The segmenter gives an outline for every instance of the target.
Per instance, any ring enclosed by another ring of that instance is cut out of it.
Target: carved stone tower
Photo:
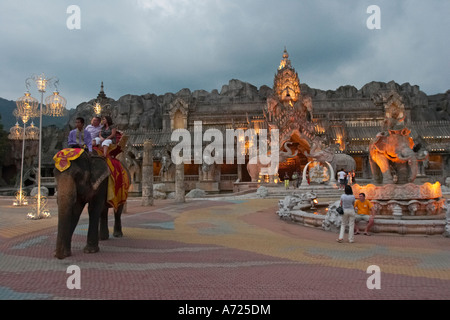
[[[298,75],[294,68],[292,66],[286,48],[285,48],[281,62],[276,75],[274,79],[274,93],[281,102],[288,104],[292,106],[299,100],[301,91],[300,90],[300,83]]]

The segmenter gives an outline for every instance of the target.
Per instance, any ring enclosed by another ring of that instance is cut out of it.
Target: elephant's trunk
[[[294,154],[291,149],[288,146],[293,144],[290,142],[285,142],[283,145],[282,149],[286,148],[289,151],[281,151],[280,149],[279,156],[280,162],[282,162],[289,158],[291,158],[297,156],[298,152],[298,150],[294,151],[296,152]]]
[[[411,149],[406,148],[397,153],[398,159],[402,162],[407,162],[412,159],[415,159],[415,154],[413,150]]]
[[[57,192],[58,214],[58,229],[55,256],[59,259],[63,259],[71,255],[71,241],[73,232],[78,221],[77,217],[75,222],[73,218],[78,216],[74,216],[73,211],[77,209],[76,206],[76,185],[72,176],[68,174],[64,173],[62,174],[56,174],[57,184],[58,187]]]
[[[410,182],[414,182],[417,176],[418,172],[418,166],[417,159],[413,158],[409,161],[409,165],[410,171],[411,171],[409,180]]]

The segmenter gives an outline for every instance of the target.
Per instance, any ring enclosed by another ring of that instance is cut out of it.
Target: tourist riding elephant
[[[389,130],[388,133],[384,132],[379,133],[375,139],[369,146],[370,156],[370,163],[374,181],[377,183],[382,183],[387,184],[394,183],[393,174],[392,169],[397,177],[396,183],[406,183],[415,181],[418,171],[418,161],[422,161],[428,157],[428,152],[419,145],[414,145],[413,139],[409,136],[410,130],[406,128],[399,130]]]
[[[71,255],[71,243],[73,234],[85,205],[88,204],[89,221],[89,225],[87,237],[87,244],[84,249],[84,253],[94,253],[99,251],[99,220],[100,222],[100,239],[105,240],[109,238],[108,221],[108,208],[112,206],[108,204],[108,182],[110,174],[110,170],[106,161],[103,157],[91,155],[86,152],[82,152],[76,159],[68,161],[64,160],[66,166],[62,173],[58,161],[54,170],[57,185],[58,227],[55,256],[59,259],[63,259]],[[117,237],[122,237],[121,216],[125,200],[117,208],[114,213],[115,219],[113,236]],[[129,182],[129,172],[122,166],[127,176]]]

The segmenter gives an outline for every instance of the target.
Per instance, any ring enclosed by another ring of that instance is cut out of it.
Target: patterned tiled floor
[[[64,260],[56,260],[53,255],[56,239],[57,213],[55,200],[51,198],[49,206],[54,216],[50,219],[26,220],[27,208],[12,208],[10,198],[0,197],[0,299],[83,299],[228,300],[367,299],[450,299],[450,239],[438,236],[357,235],[353,244],[336,242],[336,234],[280,220],[276,214],[277,200],[264,199],[238,200],[190,200],[184,204],[177,204],[170,200],[159,201],[152,207],[142,207],[139,199],[130,199],[127,212],[123,216],[124,238],[112,238],[100,243],[100,252],[93,254],[83,254],[87,230],[87,213],[83,213],[73,238],[72,256]],[[69,265],[77,265],[80,269],[81,289],[68,290],[67,281],[71,274],[67,273]],[[380,289],[368,289],[367,283],[372,274],[366,272],[370,265],[377,265],[381,271],[379,279]]]

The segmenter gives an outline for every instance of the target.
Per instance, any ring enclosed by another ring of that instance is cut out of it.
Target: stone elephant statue
[[[55,163],[54,175],[56,179],[57,191],[58,219],[58,224],[55,257],[59,259],[63,259],[71,255],[71,244],[73,233],[78,223],[81,213],[88,203],[89,223],[87,238],[87,243],[84,249],[84,253],[94,253],[99,251],[99,239],[104,240],[109,239],[108,220],[108,210],[111,206],[108,201],[108,181],[111,173],[105,158],[99,156],[91,155],[86,152],[82,152],[78,158],[69,161],[69,167],[60,172],[60,163]],[[125,200],[114,211],[115,222],[113,235],[116,237],[122,237],[121,216]],[[128,190],[130,178],[129,173],[123,165],[119,162],[122,167],[128,181],[128,186],[126,186],[126,195],[128,195]]]
[[[406,128],[399,130],[389,130],[388,133],[384,132],[379,133],[375,139],[369,146],[370,158],[370,163],[374,181],[377,183],[382,183],[387,184],[394,183],[393,174],[397,175],[397,183],[406,183],[414,181],[418,173],[418,161],[422,161],[429,156],[428,152],[419,145],[414,145],[413,139],[409,136],[410,130]]]
[[[161,176],[161,181],[175,181],[175,173],[176,167],[174,163],[172,162],[170,154],[166,154],[161,157],[161,167],[159,172],[160,178]]]
[[[354,158],[347,154],[341,153],[335,153],[330,163],[330,164],[333,169],[335,174],[341,169],[343,169],[347,172],[356,170],[356,163],[354,159]]]
[[[259,161],[259,157],[258,160],[253,162],[251,158],[247,164],[247,170],[251,178],[252,183],[253,182],[257,181],[262,168],[269,168],[271,164],[263,164]],[[284,161],[289,158],[295,157],[297,155],[298,151],[297,149],[295,153],[294,154],[288,146],[292,143],[288,142],[287,142],[283,144],[283,147],[286,146],[287,151],[284,151],[280,150],[279,153],[279,163],[283,162]],[[274,172],[278,172],[278,167],[276,167]]]

